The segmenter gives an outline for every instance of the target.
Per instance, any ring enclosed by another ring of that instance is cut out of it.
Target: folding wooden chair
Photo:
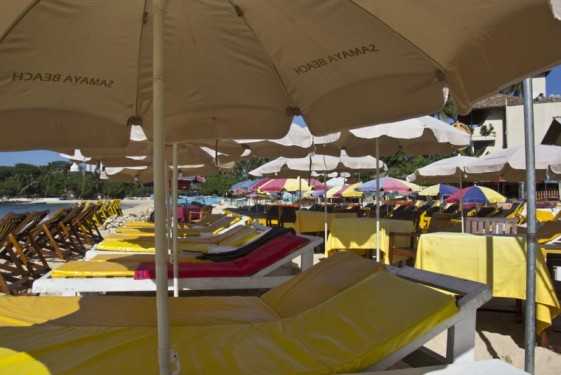
[[[399,232],[395,233],[389,233],[389,249],[388,256],[390,264],[394,264],[394,256],[399,256],[405,258],[405,264],[410,265],[414,265],[419,237],[424,232],[416,231],[418,232],[404,233]],[[452,224],[452,220],[454,219],[454,214],[446,213],[434,213],[431,218],[428,228],[424,233],[447,231]],[[406,247],[402,246],[396,246],[396,241],[397,237],[410,237],[409,246]]]
[[[27,290],[32,284],[32,280],[18,256],[14,251],[8,238],[21,223],[27,218],[28,214],[16,214],[9,211],[0,221],[0,291],[7,295],[15,295]]]
[[[6,250],[14,252],[21,262],[23,266],[25,266],[30,276],[34,278],[38,278],[46,273],[51,269],[42,253],[33,247],[29,241],[32,232],[50,212],[48,209],[40,212],[30,212],[27,216],[8,236],[9,241],[6,245]]]
[[[28,238],[30,244],[36,252],[41,252],[44,257],[49,258],[68,259],[73,257],[73,247],[75,246],[69,239],[59,224],[67,214],[67,210],[63,208],[59,208],[59,209],[39,223],[35,228],[33,228]]]

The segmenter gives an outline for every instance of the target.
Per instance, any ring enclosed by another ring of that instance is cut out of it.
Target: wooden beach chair
[[[63,208],[60,208],[43,220],[34,228],[32,229],[28,240],[29,242],[36,252],[41,252],[45,258],[49,258],[68,259],[73,258],[75,253],[74,248],[75,244],[70,241],[69,236],[60,224],[63,219],[67,214],[67,210]]]
[[[424,233],[429,233],[447,231],[451,226],[454,218],[454,214],[448,213],[433,213],[427,229],[423,232],[419,231],[410,233],[399,232],[389,233],[389,246],[388,257],[390,264],[394,264],[396,255],[400,261],[404,261],[408,265],[414,265],[419,237]],[[397,238],[405,238],[409,238],[409,246],[398,246]]]
[[[25,221],[28,216],[27,214],[16,214],[12,212],[8,212],[0,221],[0,292],[9,295],[15,295],[24,292],[31,287],[32,279],[18,255],[14,249],[8,237]]]
[[[8,234],[8,238],[9,242],[6,243],[6,250],[14,253],[26,268],[30,276],[35,279],[50,271],[50,267],[42,253],[32,246],[30,241],[32,232],[42,221],[49,214],[50,210],[45,210],[40,212],[34,212],[28,213],[26,218],[12,232]]]

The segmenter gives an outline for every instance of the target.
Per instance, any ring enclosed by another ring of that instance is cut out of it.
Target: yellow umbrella
[[[355,189],[363,183],[361,182],[357,182],[357,183],[347,186],[341,193],[342,197],[357,198],[363,197],[364,193],[360,191],[359,191]]]

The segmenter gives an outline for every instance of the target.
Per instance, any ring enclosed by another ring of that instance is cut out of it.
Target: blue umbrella
[[[434,196],[438,195],[443,196],[448,196],[454,194],[459,189],[450,185],[442,184],[436,184],[431,186],[430,186],[421,190],[418,194],[422,196]]]

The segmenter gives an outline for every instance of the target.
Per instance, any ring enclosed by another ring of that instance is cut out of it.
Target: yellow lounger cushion
[[[316,306],[289,318],[245,324],[225,324],[173,326],[170,331],[171,346],[179,353],[182,371],[186,373],[233,374],[291,374],[298,373],[329,374],[339,372],[355,372],[386,356],[458,312],[454,298],[431,289],[399,278],[386,272],[378,272]],[[59,373],[99,374],[110,368],[112,373],[158,373],[158,360],[145,361],[140,358],[154,357],[158,341],[157,328],[152,326],[108,326],[112,316],[105,305],[102,312],[86,297],[72,299],[69,303],[80,308],[96,309],[104,323],[100,325],[69,326],[66,315],[57,323],[57,319],[29,327],[15,327],[8,321],[9,328],[0,328],[0,373],[32,373],[36,374]],[[19,316],[18,302],[11,298],[13,312],[5,311],[11,316]],[[56,306],[56,301],[46,297],[38,297],[46,300],[48,305]],[[18,297],[25,304],[26,297]],[[42,311],[37,309],[36,315],[42,315]],[[149,310],[140,304],[139,309]],[[138,360],[122,360],[134,357]]]
[[[64,296],[34,296],[17,300],[18,297],[6,296],[0,305],[0,327],[30,326],[39,324],[44,325],[61,326],[130,327],[134,326],[147,327],[157,327],[156,308],[156,298],[144,296],[128,297],[107,295],[105,296],[70,297]],[[258,297],[250,296],[206,296],[194,298],[172,298],[168,299],[169,309],[169,321],[171,327],[195,325],[205,325],[261,322],[278,320],[279,318],[275,311]]]
[[[77,261],[70,261],[56,268],[51,271],[51,277],[55,278],[60,277],[134,277],[134,272],[140,263],[137,261],[126,261],[122,260],[118,262],[99,262]]]
[[[248,226],[239,226],[217,235],[211,235],[204,237],[195,237],[178,241],[178,250],[182,251],[203,252],[207,252],[211,245],[224,245],[233,246],[240,243],[246,243],[251,239],[257,236],[258,232],[255,228]],[[117,240],[113,239],[106,239],[97,245],[96,249],[102,251],[129,252],[154,252],[155,248],[154,239],[121,239]]]

